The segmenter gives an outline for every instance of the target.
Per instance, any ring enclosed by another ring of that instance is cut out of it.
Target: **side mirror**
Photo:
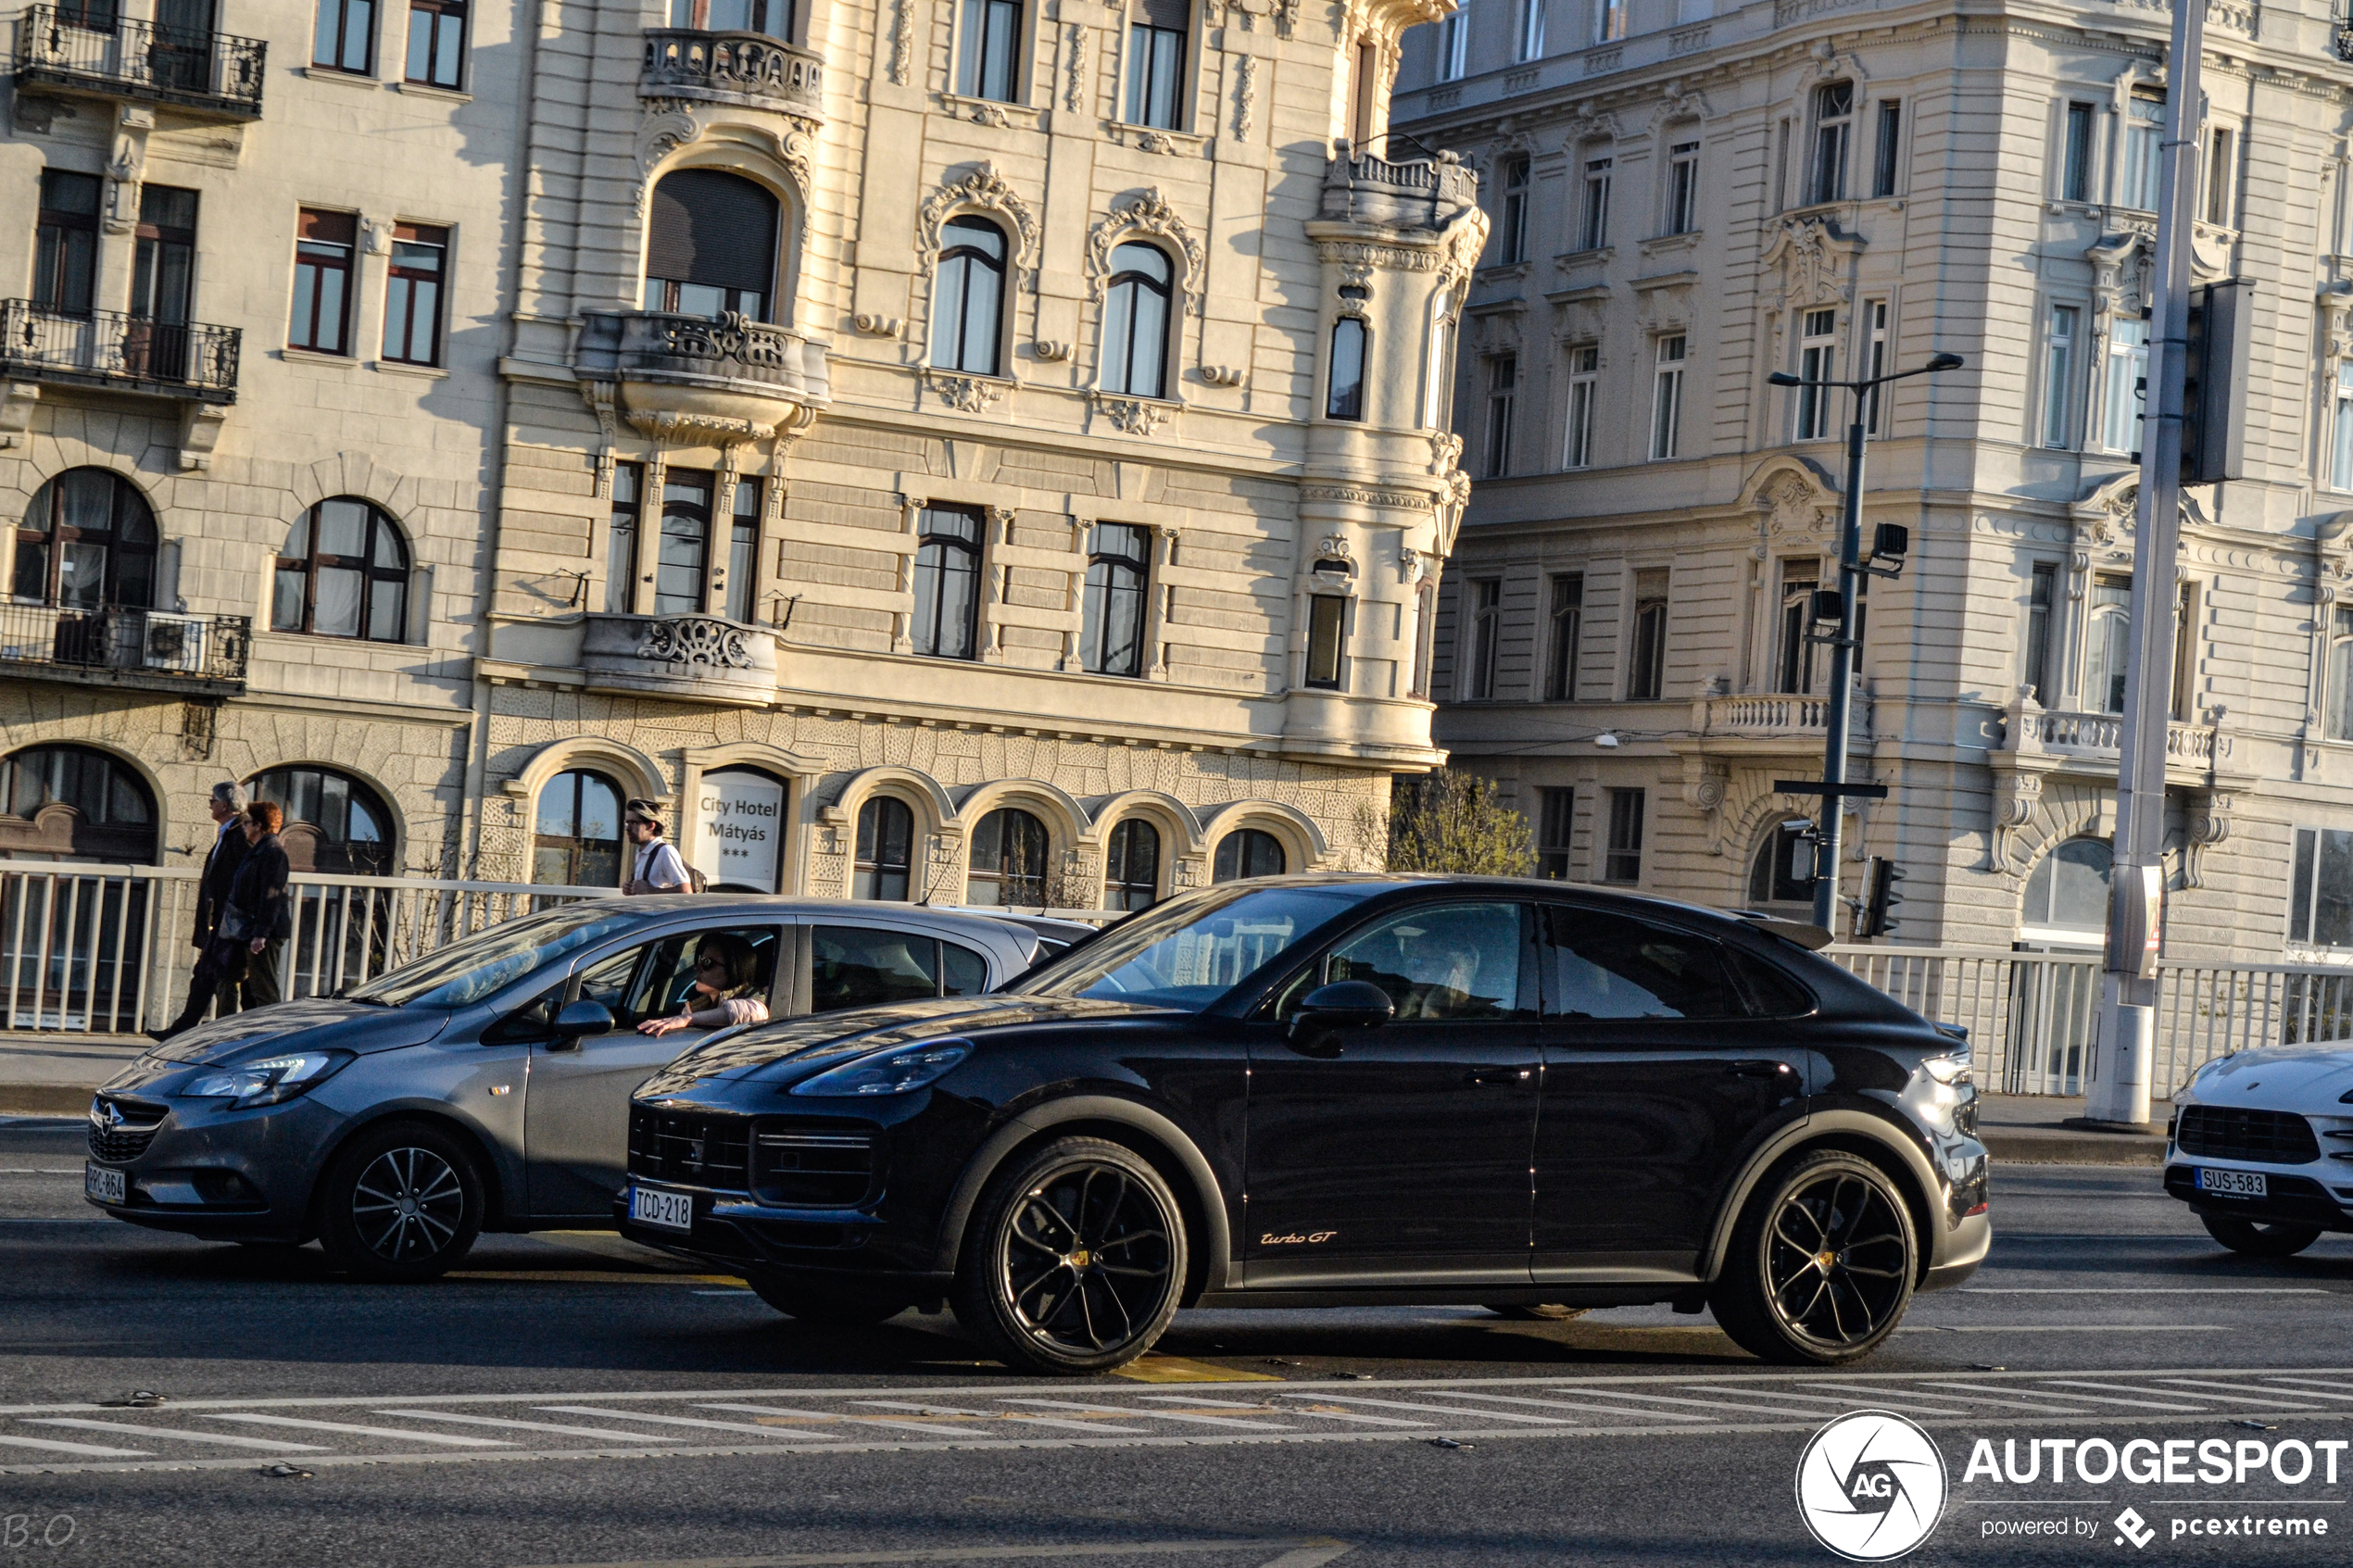
[[[610,1033],[617,1025],[611,1011],[602,1003],[586,999],[579,999],[565,1005],[559,1012],[552,1026],[553,1038],[549,1049],[577,1049],[583,1036]]]
[[[1335,1030],[1376,1026],[1389,1022],[1394,1018],[1395,1006],[1382,988],[1365,981],[1342,981],[1320,986],[1305,996],[1289,1023],[1287,1037],[1293,1045],[1308,1042]]]

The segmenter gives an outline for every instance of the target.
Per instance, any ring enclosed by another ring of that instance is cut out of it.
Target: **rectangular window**
[[[1627,692],[1629,701],[1654,701],[1662,699],[1668,624],[1669,572],[1660,568],[1636,572],[1632,638]]]
[[[2089,103],[2070,102],[2065,107],[2060,199],[2087,204],[2092,198],[2092,161],[2094,149],[2095,107]]]
[[[2329,639],[2324,674],[2323,712],[2325,738],[2337,741],[2353,740],[2353,606],[2334,606],[2329,623]]]
[[[1312,689],[1338,689],[1341,684],[1341,666],[1346,599],[1338,596],[1319,595],[1310,596],[1305,684]]]
[[[2107,368],[2101,444],[2110,451],[2138,455],[2141,448],[2145,387],[2149,358],[2149,325],[2146,320],[2118,317],[2111,324]]]
[[[1669,164],[1664,232],[1669,234],[1692,233],[1697,231],[1697,186],[1700,144],[1695,141],[1677,144],[1671,149]]]
[[[712,508],[715,475],[707,471],[669,469],[663,474],[660,542],[655,570],[653,613],[661,617],[701,613],[707,608]]]
[[[1522,156],[1506,159],[1504,164],[1497,238],[1496,260],[1500,264],[1514,264],[1526,260],[1531,160]]]
[[[912,576],[915,604],[911,631],[912,651],[928,657],[972,659],[977,653],[983,521],[977,512],[959,508],[936,507],[925,509],[919,521],[919,541]]]
[[[465,0],[410,0],[405,75],[409,82],[456,90],[462,86],[463,64],[467,8]]]
[[[2196,689],[2196,665],[2199,644],[2197,630],[2198,608],[2196,583],[2185,580],[2178,584],[2172,670],[2171,717],[2177,722],[2189,722],[2194,716]]]
[[[2332,489],[2353,492],[2353,360],[2340,362],[2333,399],[2333,445],[2331,481]]]
[[[2353,947],[2353,832],[2307,827],[2295,829],[2295,852],[2288,940],[2317,947],[2340,948]]]
[[[1518,19],[1516,31],[1516,59],[1521,63],[1542,58],[1545,43],[1545,0],[1518,0]]]
[[[2042,445],[2061,450],[2071,448],[2071,407],[2079,307],[2071,305],[2053,305],[2049,311],[2045,352]]]
[[[1575,700],[1579,671],[1584,582],[1583,573],[1567,573],[1551,578],[1547,634],[1548,638],[1544,696],[1547,701]]]
[[[346,354],[352,267],[357,237],[357,214],[304,208],[299,210],[294,293],[288,346],[331,354]]]
[[[2033,690],[2037,703],[2049,707],[2055,693],[2049,680],[2056,598],[2057,562],[2039,561],[2032,563],[2031,571],[2023,654],[2022,683]]]
[[[1593,0],[1592,41],[1596,44],[1607,44],[1623,38],[1627,32],[1626,0]]]
[[[1428,699],[1430,693],[1430,679],[1435,642],[1436,605],[1437,583],[1426,575],[1416,594],[1415,605],[1416,625],[1412,667],[1409,675],[1408,696],[1417,699]]]
[[[1826,84],[1817,89],[1814,97],[1815,132],[1806,198],[1811,204],[1844,200],[1847,152],[1854,115],[1854,82],[1843,82]]]
[[[1595,406],[1598,390],[1598,345],[1587,345],[1570,348],[1567,417],[1564,448],[1563,467],[1569,470],[1584,469],[1592,465]]]
[[[1496,679],[1500,637],[1500,580],[1474,580],[1467,584],[1472,604],[1465,669],[1464,696],[1466,700],[1490,701],[1496,696]]]
[[[1773,174],[1773,206],[1777,212],[1787,207],[1793,122],[1785,117],[1779,123]]]
[[[1613,157],[1589,159],[1585,164],[1579,244],[1579,250],[1598,250],[1607,245],[1614,163]]]
[[[1612,789],[1608,791],[1609,804],[1608,827],[1602,881],[1617,884],[1638,884],[1641,879],[1645,793],[1642,789]]]
[[[607,540],[605,612],[623,615],[634,611],[639,532],[642,510],[643,468],[635,462],[615,462]]]
[[[93,310],[96,241],[102,189],[98,176],[46,169],[41,173],[32,303],[36,307],[66,315],[85,316]]]
[[[2152,212],[2158,209],[2162,175],[2161,154],[2166,104],[2164,97],[2136,92],[2128,99],[2121,175],[2117,205]]]
[[[738,479],[734,493],[724,592],[724,615],[730,620],[749,625],[754,622],[757,608],[754,598],[758,584],[758,549],[762,504],[762,485],[758,479]]]
[[[962,96],[1004,102],[1014,101],[1020,44],[1022,7],[1018,0],[963,0],[956,90]]]
[[[1650,451],[1651,460],[1668,460],[1679,457],[1680,436],[1687,338],[1680,333],[1659,338],[1656,348]]]
[[[311,65],[315,68],[364,75],[372,72],[375,18],[375,0],[318,0]]]
[[[2094,712],[2122,713],[2127,681],[2130,621],[2131,577],[2103,574],[2095,578],[2086,621],[2083,692],[2084,700]]]
[[[1090,672],[1127,676],[1143,672],[1150,564],[1150,532],[1145,527],[1098,522],[1090,531],[1088,542],[1088,567],[1084,580],[1082,608],[1081,665]]]
[[[1815,559],[1784,560],[1781,570],[1780,610],[1775,675],[1775,690],[1789,694],[1810,694],[1814,687],[1816,644],[1808,639],[1813,626],[1813,596],[1819,586],[1820,566]]]
[[[2233,226],[2234,135],[2230,129],[2217,127],[2210,132],[2208,159],[2203,171],[2206,184],[2205,198],[2205,221],[2211,226],[2226,228]]]
[[[1139,0],[1129,32],[1126,118],[1128,123],[1164,129],[1183,129],[1182,94],[1190,0]]]
[[[395,229],[387,277],[384,355],[388,361],[431,366],[441,363],[441,315],[448,237],[447,228],[399,223]]]
[[[1340,316],[1335,322],[1331,338],[1326,417],[1337,420],[1361,420],[1364,417],[1365,374],[1368,350],[1369,331],[1365,318],[1353,314]]]
[[[1436,79],[1442,82],[1458,81],[1466,74],[1468,32],[1466,6],[1460,6],[1441,21],[1437,35],[1437,59]]]
[[[1889,303],[1885,300],[1866,300],[1862,311],[1865,327],[1864,360],[1866,375],[1875,379],[1884,373],[1887,364],[1889,328]],[[1882,407],[1887,388],[1874,383],[1865,395],[1867,434],[1874,438],[1883,436],[1887,432],[1882,423]]]
[[[1484,477],[1502,478],[1509,473],[1512,455],[1512,429],[1516,415],[1516,356],[1506,355],[1492,357],[1488,362],[1488,392]]]
[[[1569,874],[1569,859],[1573,834],[1576,795],[1574,788],[1539,788],[1540,809],[1538,826],[1538,875],[1554,880],[1566,880]]]
[[[1798,374],[1806,384],[1796,389],[1795,439],[1801,441],[1823,439],[1831,433],[1833,388],[1820,384],[1835,375],[1835,338],[1838,315],[1833,307],[1805,311],[1802,320]]]
[[[1887,197],[1896,194],[1901,133],[1901,100],[1888,99],[1879,103],[1872,191],[1873,197]]]

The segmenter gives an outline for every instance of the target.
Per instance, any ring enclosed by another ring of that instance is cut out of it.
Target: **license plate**
[[[124,1171],[92,1163],[85,1163],[85,1194],[89,1197],[107,1203],[120,1204],[126,1202],[126,1183]]]
[[[634,1221],[658,1227],[690,1233],[693,1226],[693,1200],[690,1195],[634,1186],[630,1190],[629,1216]]]
[[[2240,1198],[2263,1198],[2268,1196],[2266,1176],[2262,1173],[2199,1168],[2197,1172],[2197,1187],[2199,1191]]]

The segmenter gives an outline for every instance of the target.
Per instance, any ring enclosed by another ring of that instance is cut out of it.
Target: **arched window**
[[[994,223],[976,217],[959,217],[946,224],[933,306],[932,362],[937,368],[991,376],[999,375],[1006,246],[1004,232]]]
[[[1164,397],[1173,265],[1165,253],[1150,244],[1129,243],[1117,245],[1111,254],[1111,275],[1102,321],[1101,385],[1106,393],[1153,398]]]
[[[1150,822],[1132,817],[1116,823],[1109,838],[1106,857],[1104,907],[1112,909],[1133,910],[1149,908],[1157,899],[1160,837],[1157,828]]]
[[[153,864],[157,849],[155,802],[145,782],[131,767],[100,751],[75,746],[43,746],[22,750],[0,760],[0,799],[6,803],[6,817],[0,817],[0,852],[15,858],[82,859],[127,864]]]
[[[105,607],[152,608],[157,544],[156,521],[145,500],[132,483],[108,470],[82,467],[56,475],[35,493],[19,533],[12,592],[17,600],[81,610]]]
[[[913,813],[903,801],[877,795],[863,803],[859,813],[850,897],[861,899],[904,901],[911,897],[913,836]]]
[[[388,806],[367,784],[340,772],[313,766],[272,768],[247,782],[250,798],[278,803],[286,814],[283,840],[294,871],[379,876],[396,875],[394,818]]]
[[[1363,318],[1344,315],[1337,320],[1332,332],[1327,418],[1337,420],[1362,420],[1364,417],[1364,381],[1369,344],[1369,331]]]
[[[1282,846],[1272,834],[1257,829],[1239,829],[1224,836],[1218,844],[1214,857],[1213,882],[1220,883],[1245,878],[1279,875],[1286,872],[1287,860]]]
[[[619,886],[623,880],[623,848],[622,839],[623,792],[610,778],[583,769],[560,772],[542,786],[536,809],[531,881],[539,884]]]
[[[358,498],[341,497],[321,502],[303,513],[294,525],[276,562],[271,621],[272,631],[394,642],[405,640],[409,565],[408,550],[397,525],[376,507]]]
[[[2027,940],[2082,941],[2096,938],[2107,927],[2113,848],[2107,841],[2080,836],[2062,842],[2038,863],[2027,883],[2020,915],[2020,935]]]
[[[983,816],[973,834],[966,899],[971,905],[1043,907],[1047,902],[1046,881],[1050,839],[1044,824],[1033,814],[1007,807]]]
[[[1814,896],[1813,843],[1800,835],[1810,831],[1812,824],[1800,819],[1781,822],[1761,844],[1753,861],[1748,886],[1748,898],[1752,904],[1811,904]]]
[[[911,633],[914,651],[927,656],[970,659],[975,655],[980,579],[980,517],[970,509],[934,507],[924,511],[913,575],[915,608]]]
[[[642,308],[712,318],[735,311],[752,320],[768,320],[774,290],[780,206],[774,194],[747,178],[714,169],[694,169],[673,172],[657,182],[651,196]]]

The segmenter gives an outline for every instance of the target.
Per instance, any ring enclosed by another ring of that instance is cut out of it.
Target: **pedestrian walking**
[[[214,1008],[221,1017],[237,1010],[238,999],[234,978],[210,985],[201,957],[212,945],[235,877],[248,847],[243,828],[247,798],[243,785],[225,780],[213,785],[207,808],[216,826],[216,836],[208,851],[196,890],[190,943],[200,953],[182,1014],[163,1029],[144,1031],[151,1038],[163,1041],[202,1022],[208,1008]]]
[[[283,998],[281,966],[284,943],[292,935],[292,909],[288,890],[290,861],[279,835],[284,819],[282,808],[276,803],[259,800],[247,806],[244,822],[247,850],[238,871],[212,951],[233,957],[242,948],[244,959],[239,983],[240,1004],[245,1010],[274,1004]]]
[[[663,837],[664,828],[657,803],[641,798],[626,801],[623,825],[631,843],[636,847],[633,872],[622,888],[625,896],[697,892],[692,872],[673,846]]]

